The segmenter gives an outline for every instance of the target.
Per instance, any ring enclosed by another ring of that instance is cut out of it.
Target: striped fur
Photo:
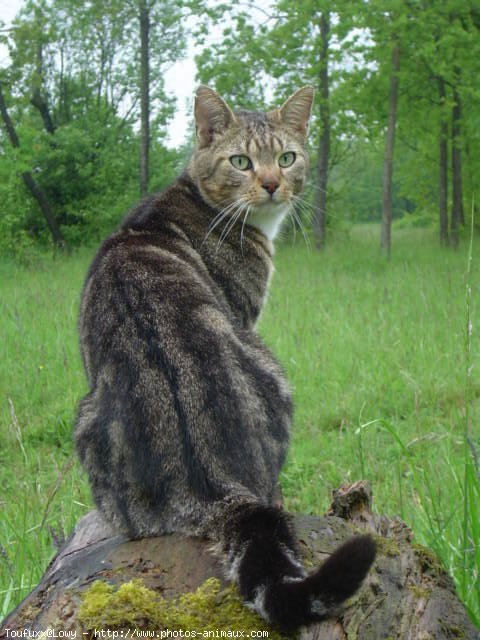
[[[349,560],[360,568],[351,580],[351,567],[327,595],[321,579],[306,575],[300,563],[288,517],[273,505],[278,479],[288,446],[292,406],[290,394],[282,369],[254,331],[271,276],[273,245],[267,235],[284,215],[292,193],[303,185],[307,163],[303,146],[312,97],[311,89],[302,91],[279,110],[266,114],[243,112],[233,114],[217,94],[203,87],[197,95],[196,113],[199,143],[186,172],[166,191],[142,202],[129,214],[119,230],[104,242],[89,270],[82,297],[80,320],[81,347],[90,390],[80,404],[75,431],[76,448],[89,477],[95,502],[113,525],[133,538],[176,532],[208,536],[218,544],[229,576],[237,582],[245,599],[270,621],[291,628],[322,617],[358,587],[372,559],[373,545],[363,541],[350,549]],[[233,167],[228,156],[248,152],[255,164],[247,177]],[[296,150],[298,164],[289,171],[281,171],[275,161],[285,150]],[[278,176],[278,188],[266,198],[265,176]],[[251,200],[239,212],[233,205],[240,196]],[[332,567],[341,566],[345,553],[341,551]]]

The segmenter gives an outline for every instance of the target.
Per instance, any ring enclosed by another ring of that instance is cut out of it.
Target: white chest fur
[[[272,202],[263,205],[252,210],[248,216],[247,223],[255,227],[264,233],[269,240],[273,241],[276,236],[285,217],[289,209],[289,205],[286,203],[277,204]]]

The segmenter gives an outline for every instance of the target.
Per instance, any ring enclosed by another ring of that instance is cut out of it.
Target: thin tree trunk
[[[62,250],[66,250],[67,248],[65,240],[56,221],[53,211],[44,192],[35,180],[30,172],[22,172],[22,179],[30,192],[37,202],[46,220],[52,236],[56,245]]]
[[[49,110],[47,100],[41,91],[43,83],[43,44],[40,42],[37,49],[37,56],[36,75],[32,94],[31,103],[39,112],[42,118],[46,131],[52,135],[55,131],[55,126]]]
[[[451,242],[453,246],[458,246],[458,234],[459,226],[464,224],[463,198],[462,169],[460,140],[461,134],[461,103],[457,88],[453,89],[453,98],[454,102],[452,110],[452,200],[451,223]]]
[[[48,108],[48,104],[44,96],[43,97],[38,88],[35,88],[31,100],[31,104],[38,109],[41,116],[46,130],[49,134],[53,134],[55,131],[55,126]]]
[[[440,245],[447,246],[449,241],[448,218],[448,123],[445,112],[445,97],[446,99],[445,84],[443,78],[439,78],[439,93],[442,112],[441,115],[440,134],[439,149],[439,212],[440,234]]]
[[[313,222],[316,248],[321,250],[324,246],[326,237],[328,172],[330,149],[330,118],[329,95],[329,71],[328,67],[330,24],[330,12],[322,12],[320,19],[320,46],[321,66],[319,79],[320,87],[320,115],[321,133],[318,151],[317,170],[317,190],[315,200],[315,216]]]
[[[383,177],[383,207],[381,227],[381,248],[387,257],[390,257],[391,251],[392,198],[392,186],[393,168],[394,148],[396,125],[396,118],[398,99],[398,93],[399,79],[398,74],[400,66],[400,48],[398,44],[395,44],[392,53],[392,70],[390,80],[388,122],[385,147]]]
[[[4,98],[3,93],[2,85],[0,82],[0,111],[9,139],[11,143],[14,148],[19,148],[20,145],[18,137],[12,121],[9,115]]]
[[[22,178],[25,185],[37,202],[46,220],[56,246],[64,250],[66,249],[66,242],[57,223],[52,209],[44,192],[34,179],[31,173],[27,171],[22,173]],[[4,98],[1,83],[0,86],[0,113],[9,137],[11,143],[14,148],[19,148],[20,144],[19,139],[8,112]]]
[[[69,97],[68,80],[65,76],[64,54],[63,43],[60,52],[60,67],[59,90],[59,105],[57,113],[59,118],[63,124],[70,122],[71,118],[69,102]]]
[[[139,10],[141,51],[140,82],[141,110],[141,136],[140,159],[140,189],[141,195],[145,195],[148,191],[149,177],[149,150],[150,142],[149,119],[149,112],[150,108],[149,103],[149,35],[150,21],[149,8],[147,4],[147,0],[140,0]]]

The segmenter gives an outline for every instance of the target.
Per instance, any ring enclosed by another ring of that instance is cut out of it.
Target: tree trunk
[[[389,104],[388,113],[388,122],[385,147],[383,177],[383,206],[381,228],[381,248],[387,257],[390,257],[391,251],[392,198],[392,185],[393,167],[394,147],[395,137],[399,79],[398,74],[400,66],[400,48],[398,44],[395,44],[392,52],[392,70],[390,78]]]
[[[64,124],[69,123],[71,119],[69,99],[68,78],[65,77],[64,60],[64,46],[62,42],[60,53],[60,66],[59,89],[59,104],[57,112],[59,121]]]
[[[218,634],[201,637],[241,637],[234,630],[243,630],[245,638],[250,629],[267,630],[270,638],[293,639],[293,634],[281,635],[242,606],[236,594],[227,584],[222,567],[215,558],[207,541],[175,535],[131,541],[114,532],[97,510],[81,519],[73,534],[50,565],[40,584],[4,622],[0,630],[0,637],[12,637],[12,630],[26,634],[49,629],[77,634],[77,638],[97,637],[94,630],[111,630],[109,637],[126,638],[156,633],[156,637],[189,637],[185,632],[197,629],[197,638],[206,627]],[[480,640],[480,633],[475,629],[457,596],[451,578],[444,572],[432,551],[412,542],[412,531],[397,518],[390,519],[371,513],[371,493],[367,483],[361,482],[336,490],[331,508],[326,517],[296,515],[293,521],[306,567],[314,567],[325,560],[339,544],[360,531],[370,531],[377,539],[378,553],[374,565],[362,588],[344,607],[337,618],[302,629],[298,637],[302,640],[448,640],[455,638]],[[103,581],[103,595],[97,599],[89,589],[95,580]],[[201,610],[199,593],[191,594],[198,588],[211,594]],[[126,584],[117,597],[116,590]]]
[[[452,124],[452,200],[451,223],[451,242],[453,246],[458,246],[458,234],[460,225],[464,225],[463,195],[462,174],[461,147],[461,104],[460,97],[456,88],[453,91]]]
[[[34,179],[30,172],[23,172],[22,177],[24,183],[37,202],[45,218],[56,246],[65,251],[67,248],[65,240],[57,223],[52,209],[44,192]]]
[[[48,108],[47,100],[41,91],[43,84],[43,45],[40,41],[37,48],[37,54],[36,75],[32,94],[31,103],[35,108],[37,108],[42,118],[46,131],[51,134],[55,133],[55,127]]]
[[[35,88],[31,100],[32,105],[37,108],[42,118],[43,123],[46,130],[49,134],[53,134],[55,131],[55,126],[52,119],[48,108],[48,104],[44,96],[40,92],[39,88]]]
[[[148,193],[149,177],[149,152],[150,142],[149,119],[150,114],[149,97],[149,40],[150,18],[150,10],[147,4],[147,0],[140,0],[139,9],[141,53],[140,74],[141,125],[140,169],[140,191],[142,196]]]
[[[330,118],[329,95],[329,71],[328,67],[330,24],[330,12],[322,12],[320,19],[320,52],[321,66],[319,79],[320,89],[320,117],[321,133],[318,151],[317,170],[317,190],[315,198],[315,214],[313,222],[316,249],[322,249],[325,243],[326,235],[327,211],[327,197],[328,175],[330,148]]]
[[[38,204],[47,223],[56,246],[63,250],[66,250],[66,242],[57,223],[52,209],[44,192],[34,179],[30,172],[22,172],[22,178],[27,188]],[[19,139],[9,115],[4,98],[1,83],[0,86],[0,113],[7,131],[8,136],[13,147],[16,148],[20,147]]]
[[[439,78],[439,92],[441,107],[441,118],[439,148],[439,213],[440,235],[440,244],[447,247],[449,241],[448,220],[448,122],[445,112],[445,97],[446,99],[445,84],[443,78]]]

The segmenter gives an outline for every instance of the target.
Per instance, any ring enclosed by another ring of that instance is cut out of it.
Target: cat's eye
[[[234,155],[229,158],[231,163],[237,170],[245,171],[252,168],[252,163],[248,156],[242,155]]]
[[[296,158],[296,154],[293,152],[287,152],[282,154],[279,158],[278,163],[279,161],[279,166],[283,168],[287,168],[293,164]]]

